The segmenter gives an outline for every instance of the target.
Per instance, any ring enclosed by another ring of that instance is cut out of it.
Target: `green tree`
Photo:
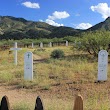
[[[92,32],[84,33],[81,38],[76,41],[75,46],[78,50],[81,50],[89,52],[89,53],[94,55],[95,57],[97,55],[100,50],[104,49],[108,51],[108,46],[110,43],[110,32],[108,31],[106,31],[102,30],[104,31],[100,31]]]

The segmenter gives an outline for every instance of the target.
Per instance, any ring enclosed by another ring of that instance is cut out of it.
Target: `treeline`
[[[87,52],[92,55],[97,56],[99,51],[102,50],[107,50],[109,53],[110,49],[110,31],[100,30],[102,31],[87,32],[82,34],[82,37],[78,38],[75,39],[75,43],[76,42],[74,46],[76,48],[79,50],[81,50]]]
[[[0,35],[0,40],[4,39],[9,40],[13,40],[11,39],[16,40],[29,39],[33,39],[44,38],[44,35],[46,39],[48,36],[47,37],[48,33],[41,30],[42,31],[38,31],[30,30],[26,32],[14,31],[10,31],[3,33],[5,34]]]
[[[110,31],[101,30],[99,31],[95,31],[93,32],[91,31],[83,33],[78,37],[71,36],[67,36],[62,38],[39,38],[33,39],[27,38],[19,40],[9,39],[5,40],[7,39],[3,39],[0,41],[0,45],[11,45],[15,42],[18,42],[18,44],[29,45],[31,45],[33,43],[36,45],[40,44],[40,42],[43,42],[43,44],[48,44],[49,42],[56,43],[65,43],[65,41],[69,41],[68,42],[73,44],[73,51],[76,47],[77,50],[87,52],[92,55],[97,56],[98,52],[103,49],[108,51],[109,53],[110,49]]]
[[[15,43],[13,42],[18,42],[18,44],[28,45],[32,45],[30,44],[34,43],[34,45],[37,45],[41,43],[42,41],[44,45],[45,44],[48,44],[49,42],[56,43],[65,43],[66,40],[70,42],[74,42],[76,38],[76,37],[71,36],[67,36],[63,38],[52,38],[54,39],[46,38],[32,39],[26,38],[19,40],[18,40],[10,39],[12,40],[8,39],[4,39],[0,40],[0,46],[5,45],[12,45]]]
[[[65,38],[63,37],[68,36],[79,37],[81,35],[82,31],[80,30],[74,30],[73,28],[67,27],[54,27],[51,31],[44,29],[38,29],[40,30],[36,29],[25,29],[27,30],[23,29],[19,29],[15,30],[13,29],[6,31],[2,34],[0,34],[0,40],[4,39],[9,40],[13,39],[14,40],[21,40],[26,38],[27,39],[37,39],[46,38],[50,39],[57,38]]]

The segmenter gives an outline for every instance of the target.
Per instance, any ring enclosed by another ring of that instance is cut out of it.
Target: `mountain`
[[[62,36],[66,37],[64,36],[79,36],[82,31],[82,30],[75,29],[70,27],[60,26],[61,27],[57,27],[52,30],[52,33],[49,34],[50,38],[52,35],[52,37],[56,37],[61,38]]]
[[[110,31],[110,17],[108,17],[105,21],[101,22],[86,30],[75,29],[70,27],[62,26],[58,27],[50,25],[44,22],[41,22],[29,21],[23,18],[17,18],[10,16],[0,16],[0,39],[18,39],[29,38],[33,39],[38,38],[56,38],[54,37],[61,38],[67,36],[76,36],[74,37],[80,36],[82,32],[94,31],[99,30],[105,30]]]
[[[99,23],[88,29],[85,31],[90,31],[103,30],[110,31],[110,17],[109,17],[104,21]]]
[[[17,18],[10,16],[0,16],[0,39],[16,39],[31,38],[44,38],[63,37],[71,35],[72,36],[77,35],[79,35],[77,34],[81,32],[81,30],[74,29],[70,27],[56,27],[48,24],[44,22],[38,22],[25,20],[24,18]]]

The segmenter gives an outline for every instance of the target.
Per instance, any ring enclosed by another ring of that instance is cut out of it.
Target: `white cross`
[[[15,46],[16,47],[12,48],[9,49],[14,51],[14,57],[15,55],[14,59],[15,57],[15,65],[17,65],[17,52],[18,50],[22,50],[22,48],[17,48],[17,42],[15,42]]]

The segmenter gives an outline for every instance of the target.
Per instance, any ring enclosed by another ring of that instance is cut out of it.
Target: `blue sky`
[[[110,0],[0,0],[0,16],[8,16],[21,17],[26,19],[27,20],[38,21],[45,22],[51,25],[58,26],[65,26],[72,27],[76,29],[86,29],[98,23],[104,21],[109,15],[110,17]]]

